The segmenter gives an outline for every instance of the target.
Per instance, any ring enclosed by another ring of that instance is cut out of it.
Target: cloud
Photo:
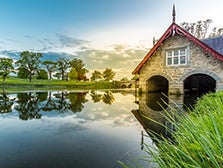
[[[137,47],[133,47],[126,45],[113,45],[113,48],[109,50],[93,49],[89,49],[75,53],[81,58],[82,58],[88,70],[89,69],[91,73],[93,70],[97,70],[101,71],[105,69],[106,68],[112,68],[116,73],[116,77],[120,78],[128,76],[132,75],[131,74],[131,73],[137,65],[142,59],[148,51],[148,49],[147,48]]]
[[[62,46],[67,47],[73,47],[84,46],[90,43],[89,41],[75,38],[73,37],[67,36],[59,33],[55,35],[57,36],[59,40],[62,45]]]

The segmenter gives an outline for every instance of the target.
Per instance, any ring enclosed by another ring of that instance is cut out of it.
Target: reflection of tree
[[[90,93],[93,102],[96,103],[101,101],[101,100],[106,104],[107,104],[111,105],[115,100],[115,99],[111,91],[106,91],[103,95],[98,93],[95,91],[91,91],[91,95]]]
[[[103,96],[101,95],[103,94],[99,94],[95,91],[91,91],[91,94],[90,94],[93,102],[96,103],[101,101]]]
[[[102,99],[105,104],[107,104],[111,105],[115,100],[115,99],[111,91],[106,91],[104,94]]]
[[[7,113],[12,112],[12,106],[14,103],[15,98],[11,99],[7,96],[4,90],[3,89],[2,95],[0,97],[0,113]]]
[[[68,94],[67,92],[63,92],[55,94],[54,95],[56,99],[54,100],[55,104],[55,110],[57,110],[61,113],[63,113],[69,110],[70,108],[70,103],[67,98]]]
[[[36,96],[35,93],[27,92],[29,93],[18,93],[17,96],[18,100],[17,101],[18,104],[15,107],[19,114],[19,118],[23,120],[39,119],[41,118],[41,114],[39,114],[40,109],[40,101],[39,97]]]
[[[70,106],[70,110],[74,112],[80,112],[82,111],[84,107],[83,103],[87,102],[88,100],[87,101],[86,96],[87,92],[79,93],[71,92],[70,94],[69,92],[68,98],[69,98],[71,103]]]
[[[54,100],[52,98],[52,92],[49,92],[47,100],[44,105],[43,104],[42,110],[46,112],[49,112],[55,109],[56,109],[56,104]]]

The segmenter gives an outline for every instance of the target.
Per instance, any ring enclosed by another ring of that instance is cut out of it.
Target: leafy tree
[[[114,76],[115,76],[115,72],[113,72],[111,68],[109,69],[110,68],[106,68],[103,72],[103,76],[106,82],[107,81],[113,80]]]
[[[0,75],[2,76],[3,82],[4,84],[7,77],[11,72],[15,73],[13,65],[12,66],[13,60],[9,58],[0,58]]]
[[[49,80],[52,81],[52,72],[56,70],[56,62],[48,60],[44,61],[42,63],[46,68],[48,72]]]
[[[19,68],[26,68],[24,69],[28,70],[29,74],[29,81],[31,82],[33,75],[38,71],[40,63],[41,62],[40,59],[42,56],[42,54],[40,53],[35,53],[27,51],[22,51],[24,52],[20,53],[20,57],[18,61],[15,63],[21,67]]]
[[[133,80],[138,80],[139,79],[139,75],[135,75],[130,79]]]
[[[89,71],[85,68],[83,67],[85,66],[82,60],[75,58],[74,59],[70,61],[70,66],[75,69],[76,69],[77,75],[77,79],[80,80],[87,80],[86,73]]]
[[[120,81],[124,82],[128,82],[130,80],[126,77],[125,77],[120,80]]]
[[[18,77],[23,79],[27,79],[29,75],[29,71],[25,68],[23,67],[19,67],[18,70],[18,74],[17,75]]]
[[[62,80],[66,80],[66,75],[67,77],[66,73],[67,75],[67,71],[70,67],[69,60],[68,59],[63,57],[64,58],[60,57],[57,61],[57,67],[60,72],[62,79]]]
[[[198,38],[199,39],[203,39],[209,37],[213,37],[218,36],[223,34],[223,28],[216,29],[218,28],[216,27],[213,28],[211,33],[208,36],[207,32],[208,34],[208,29],[210,28],[210,24],[213,22],[212,19],[206,19],[208,20],[200,21],[202,20],[195,22],[197,23],[189,23],[185,22],[181,23],[181,25],[183,28],[194,36]]]
[[[78,78],[78,74],[75,68],[72,68],[68,74],[68,77],[72,80],[77,80]]]
[[[39,70],[36,78],[39,79],[48,79],[48,75],[46,70],[42,69],[40,70]]]
[[[61,74],[61,73],[58,72],[52,76],[56,77],[59,81],[62,75]]]
[[[96,81],[103,78],[102,73],[100,71],[94,70],[94,72],[93,72],[91,77],[91,81]]]

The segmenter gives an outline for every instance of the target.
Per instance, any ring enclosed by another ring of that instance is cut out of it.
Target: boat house
[[[195,92],[205,92],[221,90],[223,89],[223,37],[217,37],[209,39],[201,40],[198,39],[184,29],[182,27],[175,23],[175,6],[173,9],[173,19],[172,23],[157,42],[156,42],[152,48],[145,56],[141,62],[136,67],[133,72],[134,75],[138,74],[139,78],[138,85],[140,90],[144,92],[156,92],[161,91],[170,93],[175,94],[181,94]]]

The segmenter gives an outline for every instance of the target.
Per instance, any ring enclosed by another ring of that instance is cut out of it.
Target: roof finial
[[[154,36],[153,39],[153,45],[155,45],[156,41]]]
[[[173,4],[173,9],[172,13],[173,19],[173,23],[175,23],[176,12],[175,9],[175,4]]]

